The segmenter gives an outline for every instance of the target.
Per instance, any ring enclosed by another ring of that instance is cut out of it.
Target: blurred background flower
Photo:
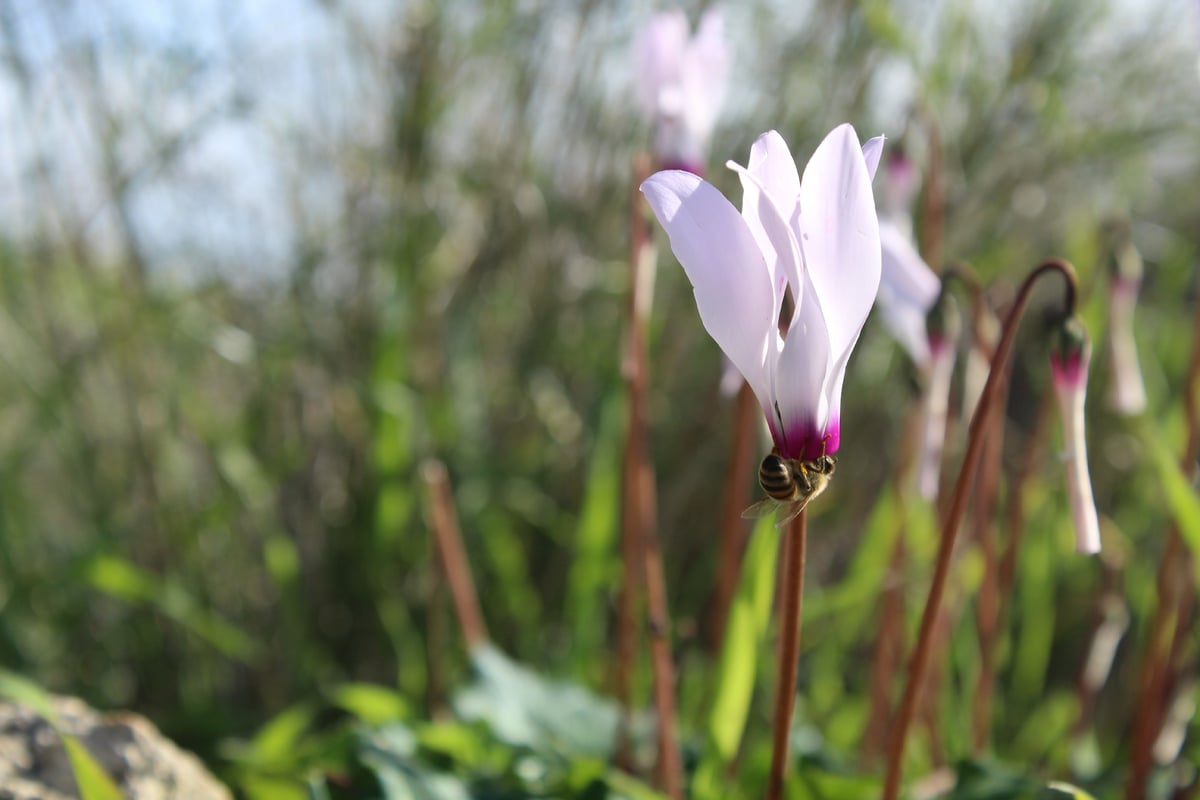
[[[683,169],[703,175],[711,137],[726,93],[730,58],[724,32],[724,18],[718,9],[710,9],[702,15],[694,37],[690,33],[686,14],[679,7],[654,14],[641,30],[635,42],[635,87],[640,106],[653,131],[654,153],[660,169]]]

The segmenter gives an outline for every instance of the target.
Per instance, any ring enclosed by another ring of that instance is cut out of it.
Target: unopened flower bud
[[[1147,400],[1134,337],[1134,312],[1143,271],[1142,260],[1132,242],[1126,239],[1114,248],[1109,293],[1109,319],[1108,334],[1111,371],[1108,400],[1113,410],[1126,415],[1137,415],[1145,409]]]
[[[1063,458],[1065,464],[1068,494],[1076,536],[1076,550],[1083,553],[1098,553],[1101,547],[1099,525],[1087,462],[1084,415],[1087,377],[1091,354],[1091,348],[1085,328],[1077,317],[1071,316],[1056,326],[1050,356],[1054,387],[1062,416],[1065,448]]]

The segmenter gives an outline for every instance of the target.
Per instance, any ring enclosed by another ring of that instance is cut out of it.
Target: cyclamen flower
[[[1082,553],[1098,553],[1101,548],[1099,525],[1088,469],[1085,438],[1084,415],[1087,377],[1091,354],[1091,347],[1081,323],[1073,317],[1064,322],[1058,333],[1058,341],[1050,353],[1053,382],[1062,417],[1066,450],[1064,454],[1069,499],[1076,536],[1076,550]]]
[[[1141,257],[1131,241],[1126,240],[1119,244],[1113,254],[1114,268],[1109,288],[1109,348],[1112,372],[1108,398],[1111,406],[1120,413],[1127,415],[1137,415],[1145,409],[1147,400],[1139,363],[1133,327],[1134,311],[1140,287],[1143,268]]]
[[[926,324],[927,317],[941,290],[941,283],[938,277],[919,255],[909,235],[893,219],[880,219],[879,226],[882,254],[882,269],[879,290],[879,304],[884,321],[897,341],[905,348],[914,363],[921,369],[927,368],[931,361],[930,339]]]
[[[861,148],[855,130],[848,123],[833,130],[816,149],[801,177],[781,135],[769,130],[753,143],[748,166],[727,165],[739,173],[744,190],[741,214],[719,191],[696,175],[681,171],[658,172],[640,187],[670,239],[671,246],[693,286],[702,324],[755,392],[782,458],[813,459],[838,452],[840,444],[840,399],[848,360],[875,299],[880,279],[880,239],[870,180],[884,141],[879,137]],[[789,289],[795,305],[786,334],[779,333],[780,311]]]
[[[719,109],[725,97],[729,60],[724,35],[723,17],[716,9],[704,13],[694,38],[689,39],[689,26],[684,12],[678,8],[655,14],[639,34],[635,46],[636,90],[644,113],[654,128],[654,152],[662,168],[682,169],[701,174]]]

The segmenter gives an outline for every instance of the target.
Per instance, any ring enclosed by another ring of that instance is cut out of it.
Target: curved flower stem
[[[1126,787],[1126,800],[1139,800],[1145,796],[1145,785],[1151,769],[1153,744],[1164,718],[1172,647],[1172,626],[1178,631],[1181,624],[1180,609],[1190,609],[1190,582],[1187,576],[1188,552],[1176,525],[1172,523],[1158,570],[1158,602],[1152,619],[1139,681],[1140,691],[1132,724],[1129,777]],[[1180,465],[1186,475],[1191,476],[1200,448],[1200,401],[1197,390],[1200,379],[1200,303],[1196,303],[1193,316],[1193,349],[1184,391],[1184,401],[1188,433]]]
[[[975,487],[976,497],[973,507],[973,536],[983,553],[984,570],[976,607],[976,617],[980,657],[980,665],[973,700],[972,750],[978,755],[986,749],[989,739],[992,695],[995,679],[995,646],[1000,624],[999,575],[999,561],[996,532],[993,522],[999,489],[1005,422],[1004,408],[997,403],[991,410],[990,428],[985,434],[987,441],[978,480]],[[1005,370],[1005,381],[1000,390],[1004,394],[1007,387],[1008,370]]]
[[[773,725],[772,761],[766,794],[767,800],[780,800],[783,796],[783,784],[789,759],[789,736],[795,701],[799,654],[803,585],[806,555],[807,511],[802,511],[791,524],[788,534],[783,540],[784,558],[782,625],[778,651],[778,667],[775,715]]]
[[[910,661],[909,674],[889,743],[883,800],[896,800],[899,793],[905,744],[929,661],[930,647],[944,594],[957,532],[965,512],[968,490],[975,477],[985,441],[990,410],[996,399],[1004,370],[1012,351],[1018,324],[1030,300],[1033,287],[1042,276],[1050,272],[1058,272],[1064,277],[1066,284],[1064,306],[1066,315],[1074,312],[1076,296],[1076,278],[1074,269],[1066,260],[1052,259],[1042,263],[1032,271],[1022,284],[1003,326],[1003,332],[981,397],[970,424],[968,446],[956,483],[950,508],[943,522],[934,574],[922,616],[916,646]]]

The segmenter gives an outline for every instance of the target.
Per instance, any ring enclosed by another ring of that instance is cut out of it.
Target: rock
[[[166,738],[145,718],[131,713],[103,715],[76,698],[56,697],[53,702],[62,731],[76,737],[114,781],[128,800],[233,800],[229,790],[212,777],[196,757],[181,750]],[[0,700],[0,800],[69,800],[79,797],[70,763],[59,736],[51,724],[30,709]]]

